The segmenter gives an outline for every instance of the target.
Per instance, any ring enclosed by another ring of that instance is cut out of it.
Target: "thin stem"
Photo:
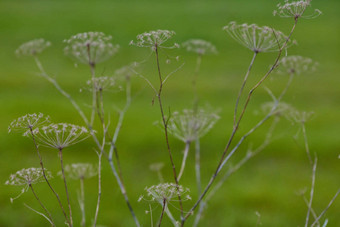
[[[193,108],[194,106],[194,112],[196,112],[198,107],[198,100],[197,83],[197,78],[199,73],[202,60],[202,56],[200,53],[197,57],[196,61],[196,65],[192,82],[194,97]]]
[[[315,157],[314,164],[313,163],[312,178],[312,183],[310,193],[310,199],[308,205],[308,209],[306,217],[305,226],[306,227],[308,227],[309,219],[312,207],[312,203],[314,195],[315,181],[316,170],[317,164],[317,157]]]
[[[39,212],[31,207],[24,203],[24,207],[25,206],[29,209],[36,213],[36,214],[40,215],[46,219],[51,225],[51,226],[55,226],[53,222],[44,214],[40,212]]]
[[[179,182],[184,171],[186,164],[186,162],[190,148],[190,146],[191,142],[189,141],[185,143],[185,147],[184,151],[183,158],[180,171],[178,175],[177,179]]]
[[[176,170],[169,142],[168,137],[168,132],[167,127],[168,127],[166,118],[165,117],[163,108],[161,95],[162,93],[163,86],[163,82],[160,67],[159,60],[158,47],[156,43],[155,46],[155,51],[157,67],[159,79],[160,83],[158,93],[157,95],[161,113],[162,121],[164,127],[165,137],[167,148],[170,159],[171,165],[172,165],[173,175],[175,180],[179,202],[181,215],[182,225],[184,224],[183,219],[183,209],[182,200],[179,191],[179,187]]]
[[[202,193],[197,201],[184,218],[182,222],[183,224],[187,219],[187,218],[193,214],[193,212],[202,200],[210,188],[211,186],[218,174],[223,161],[227,153],[235,135],[238,129],[240,123],[246,110],[253,93],[263,82],[270,74],[275,68],[277,65],[281,56],[283,50],[286,46],[289,40],[295,29],[298,20],[296,19],[291,31],[286,41],[282,47],[281,47],[277,57],[274,63],[270,69],[255,86],[251,89],[249,93],[245,104],[237,122],[233,130],[226,146],[219,163],[214,173],[210,179],[206,187]]]
[[[304,141],[306,153],[309,161],[312,166],[313,164],[313,163],[310,152],[308,142],[306,130],[305,126],[305,122],[303,121],[301,122],[302,132],[304,137]]]
[[[101,187],[101,183],[102,185],[101,178],[101,170],[102,166],[101,162],[102,158],[102,153],[101,151],[98,155],[98,193],[96,209],[95,214],[93,225],[94,227],[96,226],[99,212],[100,205],[101,199],[101,192],[102,194]]]
[[[314,220],[318,219],[317,218],[317,215],[314,210],[315,209],[311,208],[311,212],[313,216]],[[303,195],[303,199],[304,201],[308,208],[309,203],[306,197],[304,196],[306,195]],[[317,226],[320,226],[320,222],[316,223],[319,225]]]
[[[49,218],[49,219],[51,222],[52,226],[55,226],[55,222],[54,224],[53,219],[50,213],[47,209],[43,204],[35,192],[31,184],[29,184],[29,186],[36,199],[39,203],[40,205],[44,210],[47,214]]]
[[[164,197],[162,207],[163,207],[162,210],[159,223],[158,226],[159,227],[161,226],[161,224],[163,217],[166,205],[166,200]]]
[[[90,64],[91,73],[92,83],[92,109],[90,121],[90,126],[92,129],[93,125],[95,116],[96,108],[96,98],[97,94],[96,93],[97,87],[95,79],[95,66],[94,64]]]
[[[82,216],[81,221],[81,226],[84,227],[86,226],[86,222],[85,207],[85,200],[84,183],[84,178],[82,178],[84,177],[80,178],[80,197],[79,202]]]
[[[198,194],[201,194],[201,181],[200,168],[201,170],[200,163],[200,141],[198,137],[197,137],[195,141],[195,167],[196,181]]]
[[[61,169],[64,182],[65,190],[67,198],[68,206],[69,210],[69,214],[70,222],[71,227],[73,226],[72,212],[71,207],[69,196],[67,184],[65,175],[64,171],[63,160],[62,152],[62,148],[60,148],[58,153],[59,155],[61,165]]]
[[[235,127],[236,126],[237,114],[238,107],[239,101],[241,96],[246,83],[251,70],[255,60],[258,53],[259,52],[254,52],[252,59],[245,76],[241,87],[238,94],[236,101],[234,112],[234,122],[233,126]]]
[[[39,148],[36,141],[35,136],[33,132],[32,128],[30,128],[30,133],[32,137],[34,145],[38,155],[40,161],[40,165],[42,169],[43,175],[43,176],[45,180],[52,192],[55,196],[57,200],[65,218],[68,223],[70,224],[70,222],[68,218],[64,208],[62,204],[58,194],[54,189],[48,180],[46,176],[46,174],[43,162],[42,157],[40,153]]]

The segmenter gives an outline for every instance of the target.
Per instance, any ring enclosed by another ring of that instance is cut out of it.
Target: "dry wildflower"
[[[308,120],[313,116],[314,112],[309,112],[303,111],[293,110],[289,113],[288,117],[290,121],[291,120],[294,123],[304,123]]]
[[[244,46],[256,53],[265,52],[274,52],[279,51],[282,47],[287,41],[288,37],[284,35],[281,31],[278,31],[266,26],[261,27],[255,24],[236,24],[236,22],[231,22],[223,28],[231,37]],[[293,42],[289,41],[288,45],[286,47],[290,45]]]
[[[174,112],[171,117],[168,123],[168,131],[173,135],[179,139],[186,143],[193,141],[197,138],[199,138],[203,136],[210,131],[210,130],[215,124],[220,117],[215,113],[211,113],[207,112],[203,109],[200,109],[196,111],[189,109],[185,109],[181,112]]]
[[[17,56],[34,56],[41,53],[42,51],[51,45],[52,44],[48,41],[43,40],[45,39],[36,39],[25,43],[20,46],[19,47],[15,52]]]
[[[273,111],[273,115],[281,116],[285,116],[286,118],[292,111],[296,111],[295,110],[290,104],[282,102],[277,103],[275,102],[267,102],[263,104],[262,104],[261,108],[264,114],[268,114],[269,112]]]
[[[65,173],[67,174],[69,178],[76,180],[91,178],[97,175],[97,169],[93,164],[87,163],[74,163],[70,165],[66,165],[64,169]],[[58,175],[61,175],[61,172],[59,172]]]
[[[132,62],[131,64],[124,66],[116,70],[115,70],[114,74],[117,78],[122,79],[129,80],[136,74],[134,70],[139,66],[139,63],[137,62]]]
[[[87,32],[83,33],[79,33],[64,41],[68,45],[64,49],[65,54],[70,56],[79,62],[84,64],[88,64],[93,66],[108,59],[118,51],[119,46],[111,44],[112,37],[108,36],[101,32]]]
[[[90,135],[89,131],[84,127],[79,126],[71,124],[63,123],[56,124],[52,124],[39,128],[37,128],[34,132],[39,143],[42,145],[60,150],[66,147],[73,145],[82,141],[89,137]]]
[[[301,17],[303,18],[310,19],[318,17],[322,12],[320,10],[316,9],[315,9],[313,13],[305,16],[304,14],[307,9],[307,8],[311,6],[310,2],[312,1],[310,0],[305,0],[289,2],[289,0],[285,0],[283,4],[279,3],[277,6],[278,9],[273,12],[274,16],[278,15],[278,16],[286,18],[292,18],[297,19]]]
[[[289,56],[281,59],[278,66],[277,72],[281,74],[292,74],[299,75],[302,73],[315,71],[316,68],[318,64],[311,59],[300,56]]]
[[[144,198],[144,196],[141,196],[138,201],[140,201],[144,199],[148,201],[154,201],[158,202],[162,204],[164,200],[165,201],[167,202],[174,201],[179,195],[182,197],[182,201],[191,200],[191,197],[187,194],[191,191],[187,188],[185,188],[181,185],[178,185],[178,189],[175,183],[161,183],[160,184],[151,186],[152,187],[146,187],[145,189],[147,193],[147,199]]]
[[[191,39],[187,41],[183,43],[182,42],[182,47],[184,47],[186,51],[191,52],[193,52],[199,55],[213,54],[217,54],[217,51],[215,46],[211,43],[207,41],[200,39]]]
[[[92,91],[93,87],[95,88],[96,92],[99,92],[111,90],[121,90],[121,87],[116,84],[116,80],[112,77],[104,76],[100,77],[96,77],[87,81],[86,83],[87,85],[88,86],[83,89]],[[94,83],[94,87],[93,85]]]
[[[49,116],[45,116],[41,113],[38,114],[35,113],[31,114],[27,114],[11,122],[9,127],[8,128],[8,132],[15,131],[23,131],[25,136],[29,134],[30,132],[30,130],[34,130],[35,128],[40,127],[50,122],[49,120]]]
[[[149,166],[150,170],[152,171],[156,171],[156,172],[161,170],[164,166],[164,163],[160,162],[156,163],[154,163]]]
[[[157,31],[153,31],[145,32],[136,36],[136,41],[131,40],[130,45],[134,45],[138,47],[147,47],[153,49],[154,51],[156,47],[159,48],[166,48],[168,49],[179,48],[179,46],[176,42],[174,45],[170,46],[164,46],[163,44],[174,35],[175,35],[175,31],[163,30],[155,30]]]

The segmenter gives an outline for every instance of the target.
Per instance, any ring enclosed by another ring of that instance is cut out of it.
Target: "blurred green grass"
[[[190,38],[203,38],[215,44],[220,52],[217,56],[204,57],[198,83],[201,105],[208,103],[212,108],[220,109],[221,119],[212,132],[202,139],[202,169],[203,184],[206,184],[215,167],[231,131],[233,104],[243,76],[251,58],[250,52],[232,40],[221,29],[231,20],[272,26],[287,33],[293,21],[271,16],[278,1],[253,0],[207,1],[139,1],[135,0],[123,1],[34,1],[0,1],[0,105],[2,109],[0,120],[0,175],[3,183],[11,173],[25,167],[39,166],[31,142],[17,134],[7,134],[7,127],[12,120],[27,113],[42,112],[51,116],[52,120],[83,124],[69,103],[48,83],[35,75],[37,70],[32,59],[15,57],[14,51],[22,42],[41,37],[51,41],[54,45],[42,54],[41,59],[47,71],[57,78],[61,85],[77,99],[85,110],[88,101],[79,90],[90,76],[87,67],[80,65],[76,68],[71,60],[63,55],[63,40],[74,34],[93,30],[112,35],[121,48],[117,55],[98,67],[98,72],[110,75],[118,68],[133,61],[140,60],[148,54],[147,50],[128,46],[129,41],[142,32],[157,29],[168,29],[177,31],[173,41],[180,43]],[[261,212],[263,226],[303,226],[307,208],[296,192],[310,186],[310,170],[301,140],[295,142],[293,138],[298,128],[282,120],[270,146],[230,178],[211,201],[200,226],[254,226],[257,219],[255,211]],[[302,110],[315,112],[315,117],[306,124],[312,152],[316,152],[319,158],[314,204],[315,210],[319,212],[324,208],[339,186],[340,160],[336,158],[340,154],[339,131],[340,125],[339,58],[339,0],[319,1],[313,0],[313,7],[321,10],[325,14],[314,20],[301,20],[294,35],[299,45],[289,49],[288,54],[296,54],[312,58],[320,63],[319,69],[311,75],[297,77],[284,100]],[[149,216],[144,214],[147,204],[136,202],[144,187],[157,183],[156,175],[149,171],[149,164],[161,161],[167,164],[163,171],[167,180],[172,181],[171,172],[162,132],[152,124],[159,119],[159,109],[151,105],[152,93],[141,79],[135,78],[133,83],[136,96],[128,113],[117,144],[119,148],[125,180],[133,207],[144,226],[149,226]],[[28,192],[10,205],[9,197],[17,194],[19,190],[2,184],[0,191],[0,226],[45,226],[46,222],[23,206],[23,202],[35,207],[39,207]],[[106,161],[104,161],[102,205],[98,223],[109,226],[133,226],[133,222]],[[179,110],[191,104],[192,94],[190,87],[195,57],[179,49],[170,53],[180,56],[186,63],[182,70],[172,77],[164,91],[165,106],[170,106],[172,110]],[[236,139],[254,125],[259,116],[253,113],[259,110],[261,103],[270,100],[264,89],[258,89],[246,115]],[[95,162],[96,157],[90,140],[65,151],[65,162]],[[93,217],[96,200],[95,196],[97,188],[96,179],[91,179],[86,185],[88,224]],[[252,74],[250,84],[261,76],[276,55],[263,53],[259,58]],[[196,198],[193,158],[193,151],[183,180],[185,186],[192,188],[192,197]],[[58,171],[57,153],[44,148],[43,153],[46,166],[54,172]],[[339,211],[340,203],[338,199],[327,213],[331,227],[340,225]],[[286,78],[274,77],[265,84],[276,93],[280,92]],[[182,144],[171,137],[176,163],[180,166]],[[73,207],[76,221],[80,220],[76,199],[77,182],[70,183],[73,193]],[[36,185],[37,191],[45,201],[55,201],[45,187]],[[262,141],[266,130],[261,130],[247,141],[255,145]],[[51,202],[48,206],[62,225],[63,218],[55,203]],[[144,68],[150,78],[154,77],[155,70],[151,61]],[[234,163],[244,154],[249,144],[247,142],[232,161]],[[111,94],[112,102],[121,105],[120,95]],[[62,193],[62,181],[56,177],[53,182]],[[189,209],[192,202],[188,202],[184,208]],[[107,108],[113,113],[113,104]],[[166,219],[163,226],[170,226]],[[159,208],[154,211],[158,216]]]

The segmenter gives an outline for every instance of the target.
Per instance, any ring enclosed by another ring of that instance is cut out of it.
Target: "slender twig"
[[[269,70],[253,88],[252,88],[248,94],[248,96],[242,111],[237,122],[237,123],[233,129],[233,130],[226,146],[216,170],[210,179],[206,187],[202,193],[199,198],[184,218],[182,222],[182,223],[186,221],[188,217],[192,215],[194,213],[193,212],[202,200],[210,188],[212,184],[216,178],[220,170],[220,168],[225,157],[227,153],[235,135],[238,129],[240,123],[246,110],[253,93],[263,82],[271,73],[274,70],[278,63],[282,53],[283,49],[286,48],[287,44],[295,29],[298,20],[296,19],[294,24],[288,37],[286,41],[280,49],[279,53],[272,66]]]
[[[166,206],[166,199],[165,198],[163,199],[162,210],[159,222],[158,227],[162,226],[161,225],[161,224],[163,217]]]
[[[308,159],[311,165],[313,165],[313,163],[310,152],[308,142],[306,130],[305,126],[305,122],[304,119],[301,123],[302,131],[304,138],[305,149],[307,154]]]
[[[241,87],[238,94],[236,101],[234,112],[234,122],[233,124],[234,128],[236,126],[237,114],[238,107],[239,101],[241,96],[246,83],[251,70],[254,63],[257,55],[258,53],[259,52],[254,52],[252,59],[245,76]]]
[[[32,128],[30,128],[30,133],[32,137],[34,145],[38,155],[40,161],[40,165],[42,169],[43,175],[43,176],[45,180],[52,192],[55,196],[57,200],[65,218],[68,223],[70,224],[69,218],[68,218],[64,208],[62,204],[58,194],[54,189],[48,180],[46,176],[45,170],[41,154],[40,153],[38,145],[36,141],[35,136],[33,132]]]
[[[51,215],[51,214],[43,204],[35,192],[32,185],[30,183],[29,186],[31,190],[34,195],[34,196],[39,203],[40,205],[44,210],[47,214],[51,223],[52,226],[55,226],[55,222],[54,224],[53,219]]]
[[[306,227],[308,227],[310,214],[311,213],[313,197],[314,197],[315,181],[316,172],[317,162],[317,158],[315,155],[314,164],[313,162],[312,179],[312,183],[310,193],[310,198],[308,204],[308,208],[306,217],[305,226]]]
[[[186,164],[186,162],[190,148],[190,146],[191,142],[189,141],[185,143],[185,147],[184,151],[183,158],[180,171],[178,175],[177,179],[179,182],[184,171]]]
[[[24,203],[24,207],[25,205],[26,207],[39,215],[40,215],[46,219],[52,226],[55,226],[53,222],[44,214],[40,212],[39,212],[31,207]]]
[[[165,117],[163,108],[161,95],[162,93],[163,85],[163,81],[160,68],[159,60],[158,47],[157,42],[155,45],[155,51],[157,67],[159,79],[160,83],[158,93],[157,95],[161,113],[162,121],[164,127],[165,137],[167,148],[170,159],[171,164],[172,166],[173,174],[176,185],[180,208],[181,214],[181,219],[182,225],[184,224],[183,219],[183,208],[181,196],[179,192],[179,187],[176,170],[169,142],[168,137],[168,132],[167,127],[168,127],[166,118]]]
[[[85,200],[84,183],[84,177],[81,177],[80,180],[80,194],[79,203],[81,211],[82,216],[81,221],[81,226],[84,227],[86,226],[86,222],[85,207]]]
[[[64,171],[63,160],[62,152],[62,148],[59,148],[59,152],[58,152],[61,165],[61,169],[64,182],[65,190],[67,198],[68,206],[69,210],[69,214],[70,222],[71,227],[73,226],[72,212],[71,207],[69,195],[66,179]]]
[[[318,222],[323,216],[333,203],[337,197],[340,193],[340,189],[338,189],[338,190],[331,200],[327,206],[321,213],[316,220],[312,223],[311,227],[314,227],[315,224],[318,223]]]
[[[312,207],[311,208],[311,213],[313,216],[314,220],[318,219],[317,218],[317,215]],[[309,203],[305,195],[303,194],[302,196],[304,201],[307,206],[307,209],[309,204]],[[320,222],[318,220],[318,226],[320,226]]]

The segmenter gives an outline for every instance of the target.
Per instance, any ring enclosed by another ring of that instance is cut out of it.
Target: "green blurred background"
[[[202,152],[202,177],[204,186],[215,169],[232,128],[233,105],[244,74],[253,54],[232,40],[221,28],[231,21],[254,23],[271,26],[288,34],[294,20],[273,17],[272,12],[279,1],[257,0],[199,0],[143,1],[139,0],[113,1],[96,0],[68,1],[1,0],[0,5],[0,150],[0,226],[47,226],[46,221],[26,208],[23,202],[39,210],[38,205],[29,191],[11,204],[9,198],[19,194],[20,188],[3,185],[9,175],[20,169],[40,165],[30,140],[14,133],[8,134],[7,127],[12,120],[27,113],[41,112],[51,116],[54,122],[83,123],[68,101],[56,91],[52,85],[36,75],[37,71],[32,58],[17,58],[13,52],[21,43],[37,38],[44,38],[54,44],[39,57],[46,69],[78,102],[85,111],[89,111],[90,94],[78,92],[90,77],[89,68],[83,65],[75,67],[73,61],[63,55],[63,40],[79,32],[100,31],[113,36],[113,42],[121,46],[119,54],[98,66],[97,75],[112,75],[115,70],[133,61],[139,61],[149,54],[149,50],[128,45],[129,41],[142,32],[157,29],[173,30],[177,33],[170,42],[182,42],[190,38],[203,38],[215,44],[219,52],[216,56],[204,56],[199,76],[198,89],[201,106],[209,105],[213,109],[220,109],[221,119],[211,132],[201,140]],[[274,133],[273,141],[265,150],[249,162],[229,179],[210,202],[201,222],[201,226],[255,226],[257,220],[256,211],[260,212],[262,226],[303,226],[307,209],[298,191],[310,188],[311,171],[303,146],[302,134],[295,140],[298,126],[282,119]],[[302,75],[295,79],[284,100],[300,110],[315,111],[314,117],[306,124],[311,152],[317,152],[319,161],[317,171],[314,204],[315,211],[320,214],[340,186],[340,146],[339,131],[340,127],[339,54],[339,35],[340,21],[338,0],[314,0],[311,5],[324,13],[319,18],[310,20],[301,19],[294,35],[299,44],[289,49],[288,53],[310,57],[321,64],[314,74]],[[153,93],[141,78],[133,78],[134,101],[128,112],[117,144],[120,154],[125,183],[132,204],[143,226],[150,226],[150,216],[145,214],[148,204],[137,200],[146,187],[158,183],[157,175],[149,170],[149,165],[155,162],[164,162],[166,167],[162,171],[167,181],[173,180],[163,134],[153,123],[161,118],[157,104],[152,106]],[[134,226],[133,221],[106,160],[104,160],[102,204],[99,216],[99,224],[110,226]],[[193,98],[191,84],[196,57],[182,50],[170,51],[172,55],[179,55],[185,66],[169,80],[164,91],[164,106],[174,111],[190,107]],[[263,116],[259,110],[262,103],[271,99],[261,87],[254,96],[236,137],[236,141]],[[97,162],[91,139],[65,150],[64,159],[66,163],[81,162]],[[192,149],[189,156],[188,165],[182,180],[183,185],[192,189],[193,201],[185,202],[185,210],[189,209],[197,197],[194,173],[194,153]],[[34,187],[52,213],[61,227],[64,220],[55,200],[44,184]],[[86,181],[86,208],[88,224],[93,219],[96,201],[97,179]],[[275,58],[275,54],[261,54],[258,58],[249,82],[250,85],[260,78]],[[235,163],[243,156],[249,146],[255,147],[262,142],[269,124],[249,138],[230,162]],[[56,152],[43,147],[43,154],[46,167],[55,173],[60,169]],[[114,107],[123,105],[123,93],[107,93],[107,107],[113,119],[117,118]],[[340,197],[326,213],[330,226],[340,226]],[[276,95],[280,92],[288,77],[274,75],[265,83]],[[80,216],[77,201],[78,182],[70,182],[74,219],[79,224]],[[154,62],[153,58],[140,69],[150,80],[157,82]],[[182,143],[171,137],[170,141],[178,169],[181,159]],[[64,199],[62,180],[56,176],[52,182]],[[170,72],[178,63],[164,65],[164,72]],[[156,222],[161,208],[152,203]],[[172,226],[166,217],[163,226]],[[175,216],[180,214],[172,207]],[[193,217],[186,224],[192,225]],[[162,54],[162,63],[166,60]]]

